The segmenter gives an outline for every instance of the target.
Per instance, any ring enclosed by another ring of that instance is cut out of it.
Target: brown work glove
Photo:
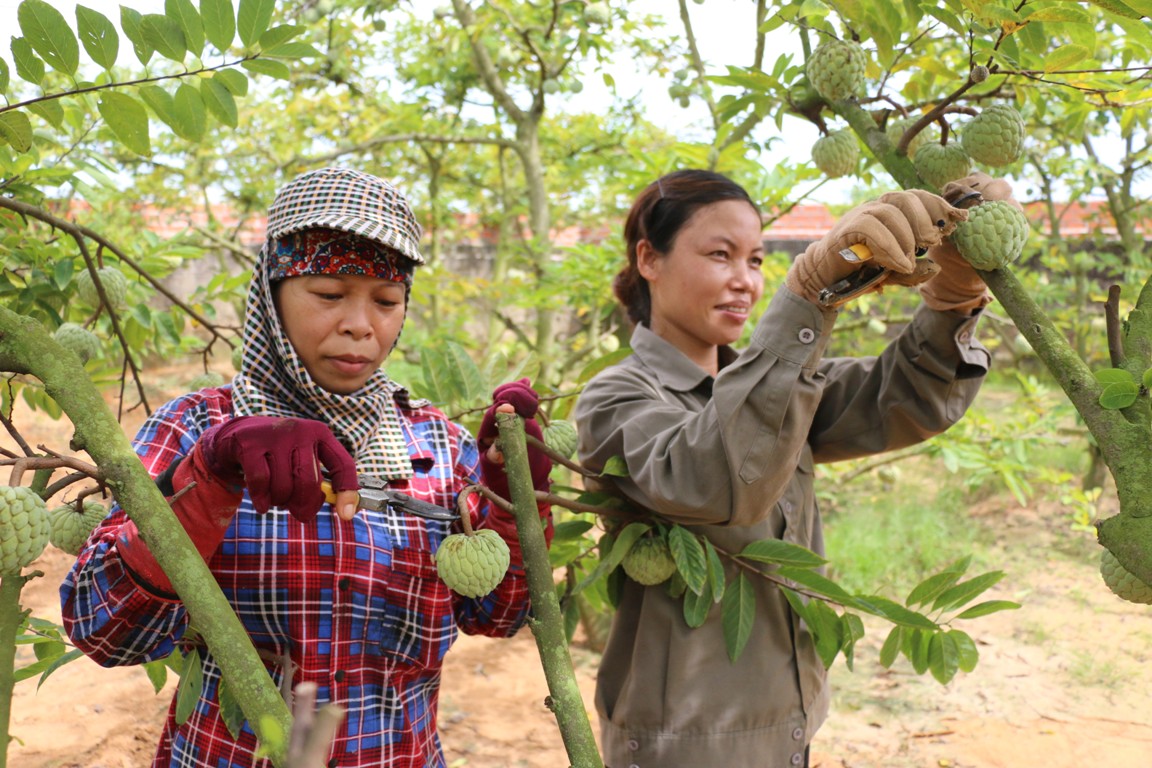
[[[971,312],[988,304],[992,300],[983,281],[972,267],[960,254],[950,239],[945,240],[928,251],[928,258],[939,267],[939,273],[920,286],[920,292],[925,304],[934,310]],[[1019,208],[1019,203],[1013,198],[1011,185],[1002,179],[995,179],[979,171],[962,179],[946,184],[942,192],[945,199],[955,201],[969,191],[980,192],[982,201],[994,200],[1007,201]]]
[[[967,215],[966,211],[954,208],[941,197],[922,190],[908,190],[890,193],[852,209],[842,217],[825,237],[811,245],[797,257],[785,278],[785,284],[791,291],[815,303],[820,303],[820,292],[866,265],[884,268],[889,274],[872,289],[886,282],[913,285],[931,278],[934,268],[927,264],[917,265],[917,252],[939,244]],[[847,260],[841,253],[854,245],[867,246],[870,259],[863,261]]]

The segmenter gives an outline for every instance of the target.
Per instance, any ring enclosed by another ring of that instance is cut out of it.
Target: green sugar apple
[[[571,422],[556,419],[550,422],[542,431],[545,444],[566,458],[571,458],[575,453],[578,443],[578,435],[575,427]]]
[[[957,180],[969,175],[972,170],[972,160],[963,148],[955,144],[942,145],[936,142],[928,142],[919,147],[913,157],[913,165],[919,176],[928,183],[940,189],[949,182]]]
[[[65,322],[54,332],[53,337],[57,343],[76,354],[83,363],[100,356],[101,344],[97,336],[80,325],[75,323]]]
[[[496,531],[483,529],[470,534],[460,533],[447,536],[436,552],[435,558],[438,575],[449,588],[461,595],[473,598],[483,597],[493,591],[502,581],[510,563],[510,552],[507,544]]]
[[[226,378],[221,374],[215,371],[209,370],[189,380],[188,387],[190,391],[197,391],[201,389],[208,388],[218,387],[226,383]]]
[[[676,566],[667,542],[662,536],[645,536],[634,543],[623,559],[621,564],[626,574],[635,581],[643,585],[650,586],[664,582],[676,572]]]
[[[988,106],[969,122],[961,131],[961,144],[972,159],[979,163],[993,167],[1001,167],[1015,162],[1022,153],[1025,128],[1020,114],[1014,107],[1004,104]]]
[[[97,270],[100,282],[103,286],[112,308],[116,310],[122,309],[126,306],[127,296],[127,280],[122,272],[113,267],[102,267]],[[76,285],[79,296],[84,302],[97,308],[100,304],[100,297],[93,276],[87,269],[79,273],[76,278]]]
[[[52,545],[73,556],[78,555],[86,542],[90,533],[106,516],[107,510],[103,505],[93,502],[84,502],[80,511],[74,502],[51,509],[48,513],[51,529],[49,541]]]
[[[829,39],[817,47],[806,63],[806,74],[813,87],[826,100],[833,101],[863,95],[865,79],[866,55],[862,47],[857,42]]]
[[[901,139],[906,130],[914,124],[917,120],[908,118],[900,118],[888,121],[885,130],[886,135],[894,147],[898,146]],[[926,128],[915,135],[910,141],[906,151],[907,157],[914,157],[917,150],[932,138],[930,128]]]
[[[845,129],[823,136],[815,142],[811,151],[814,164],[830,178],[837,178],[851,174],[856,168],[859,156],[859,146],[854,133],[850,130]]]
[[[1014,261],[1019,257],[1027,240],[1030,229],[1027,219],[1017,207],[1005,201],[987,201],[969,210],[968,220],[958,225],[951,237],[961,255],[976,269],[994,270]]]
[[[31,488],[20,486],[0,486],[0,576],[17,574],[41,554],[49,542],[51,524],[45,503]]]
[[[1111,591],[1123,599],[1135,603],[1152,605],[1152,586],[1143,582],[1121,565],[1113,553],[1104,548],[1101,555],[1100,571],[1104,581]]]

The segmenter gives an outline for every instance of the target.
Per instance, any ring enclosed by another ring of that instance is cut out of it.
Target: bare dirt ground
[[[996,562],[1008,575],[991,597],[1021,601],[1024,608],[975,620],[964,628],[978,641],[981,657],[977,669],[945,686],[915,675],[903,661],[886,671],[875,662],[886,630],[874,625],[858,647],[855,673],[847,671],[839,659],[832,673],[836,693],[831,718],[813,743],[813,765],[828,768],[1075,768],[1088,765],[1116,768],[1152,767],[1152,710],[1147,693],[1152,642],[1152,609],[1115,599],[1098,578],[1094,543],[1067,532],[1067,515],[1052,503],[1038,510],[995,499],[971,510],[972,524],[993,527],[998,537]],[[171,684],[157,696],[141,669],[106,670],[83,658],[59,670],[37,689],[35,679],[19,683],[15,695],[9,765],[19,768],[135,768],[148,765],[172,690]],[[543,704],[547,691],[531,634],[526,629],[510,641],[463,637],[448,655],[439,718],[448,761],[452,768],[564,768],[568,763],[553,717]],[[51,547],[33,566],[46,574],[25,587],[23,603],[35,616],[59,621],[57,587],[72,559]],[[69,434],[60,426],[23,415],[17,422],[30,441],[64,449]],[[572,657],[587,705],[591,706],[597,655],[577,645]]]

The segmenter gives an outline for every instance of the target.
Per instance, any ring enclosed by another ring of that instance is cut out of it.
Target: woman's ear
[[[636,249],[637,261],[636,259],[637,270],[644,279],[650,282],[655,278],[658,273],[658,266],[660,259],[660,255],[648,240],[643,239],[637,242]]]

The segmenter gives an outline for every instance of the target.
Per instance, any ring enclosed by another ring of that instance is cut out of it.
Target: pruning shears
[[[374,511],[386,511],[389,507],[430,520],[449,521],[456,520],[459,516],[456,512],[412,497],[404,493],[386,488],[385,482],[377,478],[359,474],[358,479],[360,486],[358,504],[359,508]],[[337,497],[329,480],[325,479],[321,484],[327,503],[333,503]]]

